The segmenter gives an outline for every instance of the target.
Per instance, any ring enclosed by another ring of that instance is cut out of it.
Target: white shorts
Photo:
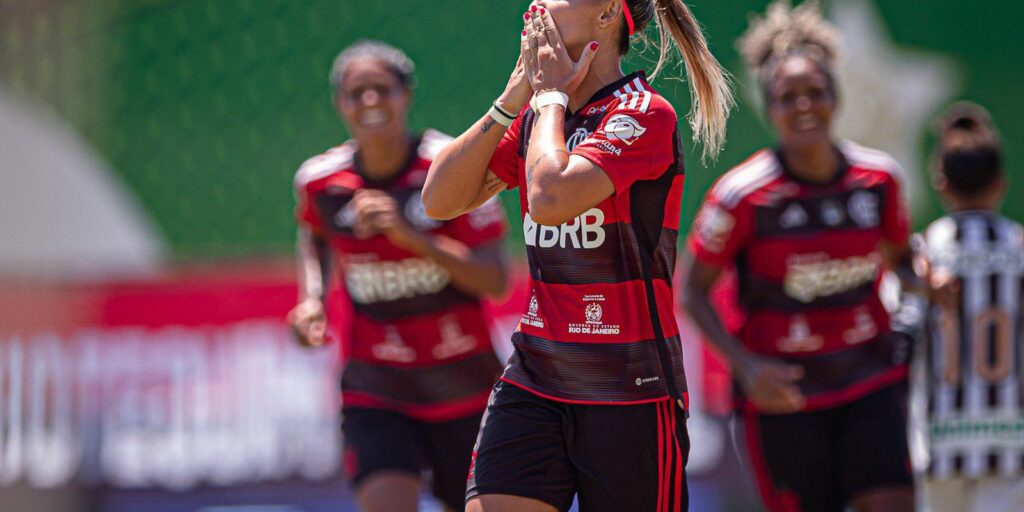
[[[955,479],[942,480],[924,479],[919,502],[921,512],[1024,512],[1024,477],[1011,478]]]

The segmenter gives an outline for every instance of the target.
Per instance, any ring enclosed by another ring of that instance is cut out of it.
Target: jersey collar
[[[572,112],[568,113],[567,117],[575,116],[580,111],[584,111],[594,103],[605,99],[619,89],[631,82],[638,77],[646,84],[646,74],[642,69],[631,73],[603,87],[593,94],[589,100],[584,104],[578,112]]]
[[[848,161],[842,151],[835,147],[832,148],[836,152],[838,159],[838,169],[830,179],[823,182],[812,181],[801,177],[792,171],[784,159],[780,145],[776,147],[773,151],[775,158],[786,177],[791,180],[803,185],[814,187],[821,187],[833,185],[840,182],[846,174],[850,166]]]
[[[366,175],[361,165],[360,161],[358,147],[353,158],[353,168],[363,181],[368,188],[383,189],[388,189],[394,185],[406,174],[410,171],[414,162],[417,157],[422,138],[422,134],[410,134],[409,141],[409,150],[405,160],[397,172],[393,175],[387,178],[380,180],[374,180]]]

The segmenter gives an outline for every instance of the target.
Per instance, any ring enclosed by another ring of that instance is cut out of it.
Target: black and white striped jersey
[[[926,465],[928,475],[935,478],[1002,476],[1021,475],[1024,464],[1024,381],[1021,377],[1024,366],[1024,330],[1022,326],[1022,293],[1024,289],[1024,235],[1021,225],[990,211],[969,211],[950,214],[932,223],[915,241],[915,248],[935,272],[949,272],[959,278],[961,286],[958,304],[954,307],[929,306],[926,314],[920,371],[915,383],[915,399],[920,406],[915,427],[923,435],[928,456]]]

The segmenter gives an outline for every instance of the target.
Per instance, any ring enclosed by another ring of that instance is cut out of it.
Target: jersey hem
[[[447,422],[467,417],[481,412],[486,408],[491,389],[458,401],[435,405],[415,404],[400,404],[371,394],[358,392],[342,392],[341,409],[349,407],[356,407],[386,410],[407,416],[416,420],[434,423]]]
[[[907,365],[902,365],[871,378],[848,386],[840,390],[820,394],[807,398],[805,407],[794,413],[812,412],[818,410],[836,407],[850,403],[878,390],[905,380],[908,374],[908,369]],[[769,415],[774,414],[762,411],[755,406],[750,400],[744,399],[740,407],[743,412]]]
[[[580,400],[576,399],[561,398],[546,394],[531,388],[524,384],[509,379],[501,376],[500,380],[507,383],[529,392],[542,398],[558,402],[581,405],[636,405],[653,403],[674,400],[667,394],[661,397],[647,399],[623,401]],[[684,407],[688,412],[689,406],[688,392],[682,392]]]

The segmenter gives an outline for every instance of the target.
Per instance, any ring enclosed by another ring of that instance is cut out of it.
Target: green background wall
[[[180,259],[287,253],[293,240],[291,177],[302,160],[342,141],[347,136],[331,110],[326,77],[333,55],[358,38],[375,37],[405,48],[418,65],[419,86],[411,124],[456,133],[474,120],[501,90],[517,54],[520,14],[528,4],[525,0],[395,0],[0,0],[0,86],[45,105],[70,122],[139,196]],[[1024,4],[1016,0],[949,2],[918,0],[877,0],[876,4],[897,46],[948,56],[961,70],[957,98],[971,98],[991,108],[1007,142],[1010,176],[1024,157],[1024,98],[1019,89],[1024,80],[1024,39],[1018,31]],[[708,167],[690,155],[683,218],[690,219],[710,181],[772,138],[742,92],[739,107],[730,121],[728,148]],[[710,35],[713,50],[729,68],[737,71],[740,61],[732,43],[745,26],[747,13],[765,8],[766,0],[731,0],[727,2],[690,2]],[[686,83],[664,79],[654,84],[683,112],[688,104]],[[939,213],[935,198],[929,198],[915,223],[919,226]],[[1024,200],[1007,202],[1006,213],[1024,219]],[[1024,197],[1024,180],[1013,177],[1013,196]],[[513,216],[517,208],[512,197],[506,199]],[[644,66],[644,58],[635,58],[630,66]],[[908,137],[926,138],[924,128]]]

